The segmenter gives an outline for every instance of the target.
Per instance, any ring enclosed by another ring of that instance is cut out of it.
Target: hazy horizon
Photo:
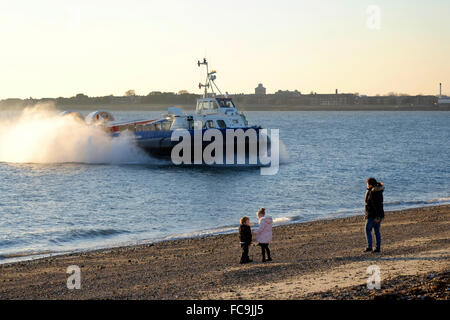
[[[450,2],[441,0],[430,2],[421,0],[403,1],[322,1],[318,3],[310,1],[229,1],[225,4],[217,1],[144,1],[132,0],[122,3],[111,3],[107,1],[52,1],[28,2],[19,0],[0,2],[0,35],[3,43],[0,52],[0,99],[13,98],[43,98],[70,97],[82,92],[89,96],[123,95],[128,89],[134,89],[138,95],[146,95],[151,91],[159,91],[201,93],[197,86],[204,76],[204,70],[197,67],[196,61],[206,56],[212,68],[218,71],[217,83],[223,92],[238,93],[252,93],[258,83],[263,83],[269,93],[279,90],[298,90],[302,92],[333,93],[337,89],[342,93],[356,93],[370,95],[395,93],[434,95],[439,94],[439,82],[443,83],[443,94],[450,95],[450,66],[448,62],[450,50]]]

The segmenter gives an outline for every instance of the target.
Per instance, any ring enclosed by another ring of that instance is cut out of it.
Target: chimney
[[[440,85],[440,90],[439,97],[442,98],[442,83],[438,84]]]
[[[336,96],[338,93],[338,89],[336,89],[335,92]]]

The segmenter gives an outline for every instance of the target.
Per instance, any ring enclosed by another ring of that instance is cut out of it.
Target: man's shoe
[[[271,257],[270,257],[266,260],[268,261],[272,261]]]
[[[372,252],[373,251],[372,248],[366,248],[364,252]]]
[[[373,252],[374,253],[379,253],[380,252],[380,248],[376,248]]]

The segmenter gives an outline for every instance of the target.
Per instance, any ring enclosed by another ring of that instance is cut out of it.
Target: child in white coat
[[[272,240],[272,229],[273,219],[269,216],[265,217],[265,208],[261,208],[257,213],[258,220],[259,224],[259,227],[257,231],[255,231],[256,240],[261,247],[262,255],[262,262],[272,261],[270,252],[269,248],[269,244]],[[267,260],[266,257],[266,252],[267,254]]]

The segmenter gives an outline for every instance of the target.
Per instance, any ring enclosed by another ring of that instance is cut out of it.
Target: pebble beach
[[[448,299],[450,256],[450,205],[442,205],[387,212],[382,225],[382,253],[365,253],[364,218],[358,216],[285,225],[274,228],[274,238],[271,247],[273,262],[260,262],[260,247],[252,246],[249,253],[255,262],[239,265],[240,249],[237,233],[166,241],[157,243],[84,252],[0,265],[0,299],[375,299],[384,297],[395,299]],[[77,265],[81,271],[81,289],[67,289],[67,266]],[[367,268],[374,264],[380,269],[381,289],[368,290],[366,285],[368,277]]]

